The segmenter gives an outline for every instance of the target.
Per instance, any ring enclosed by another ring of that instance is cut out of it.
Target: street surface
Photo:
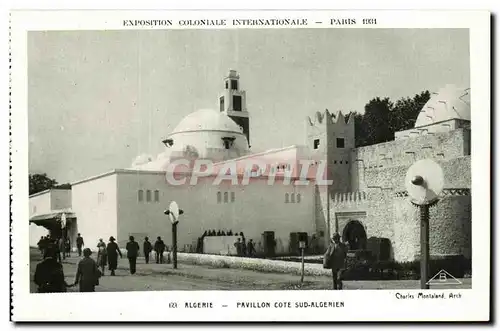
[[[302,287],[300,283],[300,276],[280,273],[268,273],[242,269],[214,268],[209,266],[178,264],[178,269],[174,270],[171,264],[158,264],[154,263],[145,264],[144,258],[138,258],[137,265],[137,272],[134,276],[129,273],[127,259],[123,258],[119,260],[116,276],[109,276],[109,270],[100,280],[100,285],[96,287],[96,291],[103,292],[132,291],[190,290],[322,290],[331,289],[332,283],[330,278],[325,276],[306,276]],[[385,281],[344,281],[345,290],[362,289],[419,289],[419,281],[409,280]],[[67,258],[63,263],[66,282],[71,285],[74,281],[76,272],[76,265],[79,260],[77,254],[73,253],[71,258]],[[40,253],[32,249],[30,268],[31,279],[29,292],[36,293],[36,286],[32,281],[37,263],[41,261]],[[448,288],[452,289],[471,288],[471,278],[461,279],[462,285],[441,286],[431,286],[431,288]],[[67,289],[70,293],[78,291],[78,286]],[[95,253],[92,257],[95,259]]]

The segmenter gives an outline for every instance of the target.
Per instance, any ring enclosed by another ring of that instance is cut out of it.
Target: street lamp
[[[444,186],[444,178],[442,169],[439,164],[432,160],[428,159],[424,159],[416,162],[408,169],[405,180],[405,184],[411,203],[419,207],[420,219],[420,238],[421,254],[420,258],[421,268],[421,289],[429,289],[428,279],[429,265],[429,205],[436,204]]]
[[[172,201],[168,209],[164,211],[164,214],[169,216],[170,220],[172,224],[172,247],[173,269],[177,269],[177,225],[179,221],[179,216],[183,214],[185,212],[181,209],[180,209],[175,201]]]

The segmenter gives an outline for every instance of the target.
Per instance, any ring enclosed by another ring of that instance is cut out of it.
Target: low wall
[[[203,253],[207,254],[228,255],[237,255],[237,251],[235,245],[239,237],[242,242],[242,236],[206,236],[203,241]]]
[[[212,255],[185,253],[178,253],[178,261],[189,264],[210,265],[219,268],[236,268],[252,270],[264,272],[284,273],[301,274],[301,262],[295,262],[250,258],[231,256]],[[305,275],[324,276],[331,276],[331,270],[323,268],[322,264],[305,263],[304,271]]]

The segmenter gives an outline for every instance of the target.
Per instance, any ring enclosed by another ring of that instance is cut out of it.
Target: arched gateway
[[[343,242],[347,244],[349,250],[362,250],[366,249],[367,235],[364,227],[360,221],[354,220],[350,220],[346,225],[343,230],[342,234],[342,238]]]

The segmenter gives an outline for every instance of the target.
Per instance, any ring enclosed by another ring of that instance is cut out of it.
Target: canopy
[[[60,210],[62,211],[55,211],[50,213],[37,215],[31,217],[29,221],[31,223],[33,223],[39,226],[50,227],[55,225],[60,222],[63,214],[65,214],[66,218],[66,221],[69,221],[73,219],[77,219],[75,213],[68,211]]]

